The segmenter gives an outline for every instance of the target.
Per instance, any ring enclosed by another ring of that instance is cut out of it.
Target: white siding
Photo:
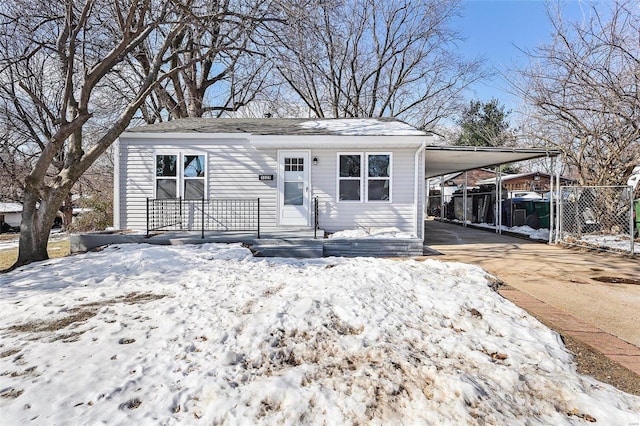
[[[258,181],[258,174],[276,174],[276,151],[257,151],[250,146],[247,140],[226,141],[222,140],[209,141],[203,140],[172,142],[166,140],[120,139],[120,225],[122,229],[146,230],[146,199],[154,197],[155,168],[155,153],[173,152],[203,153],[207,154],[208,188],[207,198],[260,198],[261,226],[265,228],[275,227],[276,207],[276,181]]]
[[[319,206],[319,222],[320,228],[330,232],[334,232],[342,230],[364,228],[380,228],[395,227],[404,232],[415,233],[416,213],[416,207],[414,203],[414,172],[415,150],[406,149],[400,150],[383,149],[379,150],[367,150],[366,153],[392,153],[392,202],[338,202],[336,193],[337,181],[337,158],[338,152],[362,152],[355,150],[351,150],[346,149],[313,149],[310,156],[318,158],[318,164],[312,167],[312,178],[313,196],[318,196]]]
[[[310,158],[318,157],[318,165],[311,165],[311,179],[312,197],[318,196],[319,202],[319,228],[332,232],[349,229],[394,227],[404,232],[415,233],[417,224],[421,219],[419,212],[423,207],[415,205],[415,183],[425,179],[415,179],[415,149],[349,149],[347,143],[344,148],[311,149]],[[277,149],[256,150],[247,139],[198,139],[174,141],[170,139],[155,140],[138,138],[133,139],[121,138],[119,145],[120,178],[119,182],[120,202],[118,211],[121,229],[146,230],[146,199],[154,197],[155,167],[155,153],[179,152],[186,153],[205,153],[207,157],[207,197],[216,199],[225,198],[260,198],[261,228],[265,230],[277,227],[277,169]],[[338,202],[336,197],[337,175],[337,152],[392,153],[392,202],[362,202],[358,203]],[[274,181],[259,181],[259,174],[274,175]],[[418,201],[424,197],[422,185],[418,185]],[[424,165],[420,162],[419,171],[423,173]]]

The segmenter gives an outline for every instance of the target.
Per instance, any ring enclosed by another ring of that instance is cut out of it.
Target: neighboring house
[[[114,191],[114,228],[135,230],[174,229],[178,220],[182,229],[198,229],[203,223],[206,230],[243,230],[247,222],[251,228],[257,215],[261,231],[274,233],[294,229],[312,229],[316,226],[328,232],[366,228],[391,228],[421,238],[423,233],[423,214],[425,171],[425,147],[433,143],[436,138],[395,119],[183,119],[129,129],[119,137]]]
[[[4,223],[11,227],[15,227],[20,226],[21,222],[22,209],[22,205],[18,203],[4,203],[0,202],[0,227],[3,227]]]
[[[501,176],[502,187],[508,191],[510,196],[517,197],[517,194],[524,191],[535,192],[542,194],[550,191],[551,175],[540,172],[529,172],[527,173],[505,175]],[[576,180],[564,177],[560,177],[560,186],[574,185]],[[496,177],[478,181],[478,184],[491,185],[496,185]],[[554,175],[554,185],[558,184],[557,183]]]
[[[444,203],[448,203],[451,199],[454,193],[460,189],[466,184],[468,188],[474,188],[478,186],[477,182],[489,178],[495,177],[495,171],[483,168],[479,168],[467,171],[466,176],[464,171],[460,171],[426,180],[429,188],[428,212],[432,213],[441,206],[443,201],[440,198],[441,192],[444,196]]]

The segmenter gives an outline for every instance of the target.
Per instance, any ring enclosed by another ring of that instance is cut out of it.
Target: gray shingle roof
[[[418,136],[427,134],[399,120],[390,118],[378,118],[326,119],[272,118],[186,118],[132,128],[126,132],[133,133],[248,133],[256,135],[365,135],[370,136],[403,135]]]

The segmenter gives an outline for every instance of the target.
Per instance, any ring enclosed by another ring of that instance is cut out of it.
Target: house
[[[466,172],[459,171],[434,178],[427,179],[427,183],[429,190],[429,197],[427,203],[427,212],[433,214],[439,211],[440,207],[451,200],[454,193],[466,185],[469,188],[477,187],[477,181],[495,177],[495,171],[484,168],[477,168]],[[441,197],[441,194],[444,198],[444,201]]]
[[[182,231],[199,231],[200,238],[218,241],[242,241],[255,247],[273,240],[273,244],[289,243],[293,235],[313,246],[313,254],[328,255],[411,255],[422,252],[425,202],[428,191],[426,180],[438,176],[535,158],[558,156],[558,151],[518,148],[450,147],[438,145],[436,136],[416,129],[401,121],[387,118],[351,119],[224,119],[195,118],[177,120],[132,128],[123,133],[116,144],[117,156],[114,173],[114,229],[131,230],[150,235],[165,231],[179,231],[175,239],[170,232],[145,240],[152,243],[181,243]],[[87,250],[100,245],[121,242],[141,242],[139,234],[89,235],[72,238],[72,252]],[[358,232],[340,233],[341,237],[310,244],[316,237],[321,238],[327,233],[353,230]],[[392,239],[359,239],[359,232],[381,235],[394,234]]]
[[[541,194],[550,191],[550,187],[552,176],[549,174],[541,172],[529,172],[525,173],[505,175],[501,176],[500,179],[503,189],[508,190],[508,198],[528,198],[519,194],[526,192],[535,192]],[[572,185],[576,183],[575,179],[559,176],[560,186]],[[478,181],[478,184],[489,185],[496,185],[496,178],[494,177]],[[559,182],[555,181],[554,186]]]
[[[18,203],[8,202],[9,203],[0,202],[0,230],[4,231],[5,229],[19,227],[21,223],[22,215],[22,205]]]
[[[387,228],[422,239],[426,146],[432,144],[435,137],[396,119],[182,119],[129,129],[121,135],[117,144],[118,158],[115,171],[114,228],[151,232],[155,230],[257,231],[276,235],[296,230],[321,229],[330,233],[345,230]]]

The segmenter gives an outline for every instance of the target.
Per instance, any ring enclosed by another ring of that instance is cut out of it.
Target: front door
[[[309,176],[310,168],[308,151],[278,151],[279,174],[278,178],[279,200],[279,220],[280,225],[309,226],[309,202],[310,198],[309,189]]]

